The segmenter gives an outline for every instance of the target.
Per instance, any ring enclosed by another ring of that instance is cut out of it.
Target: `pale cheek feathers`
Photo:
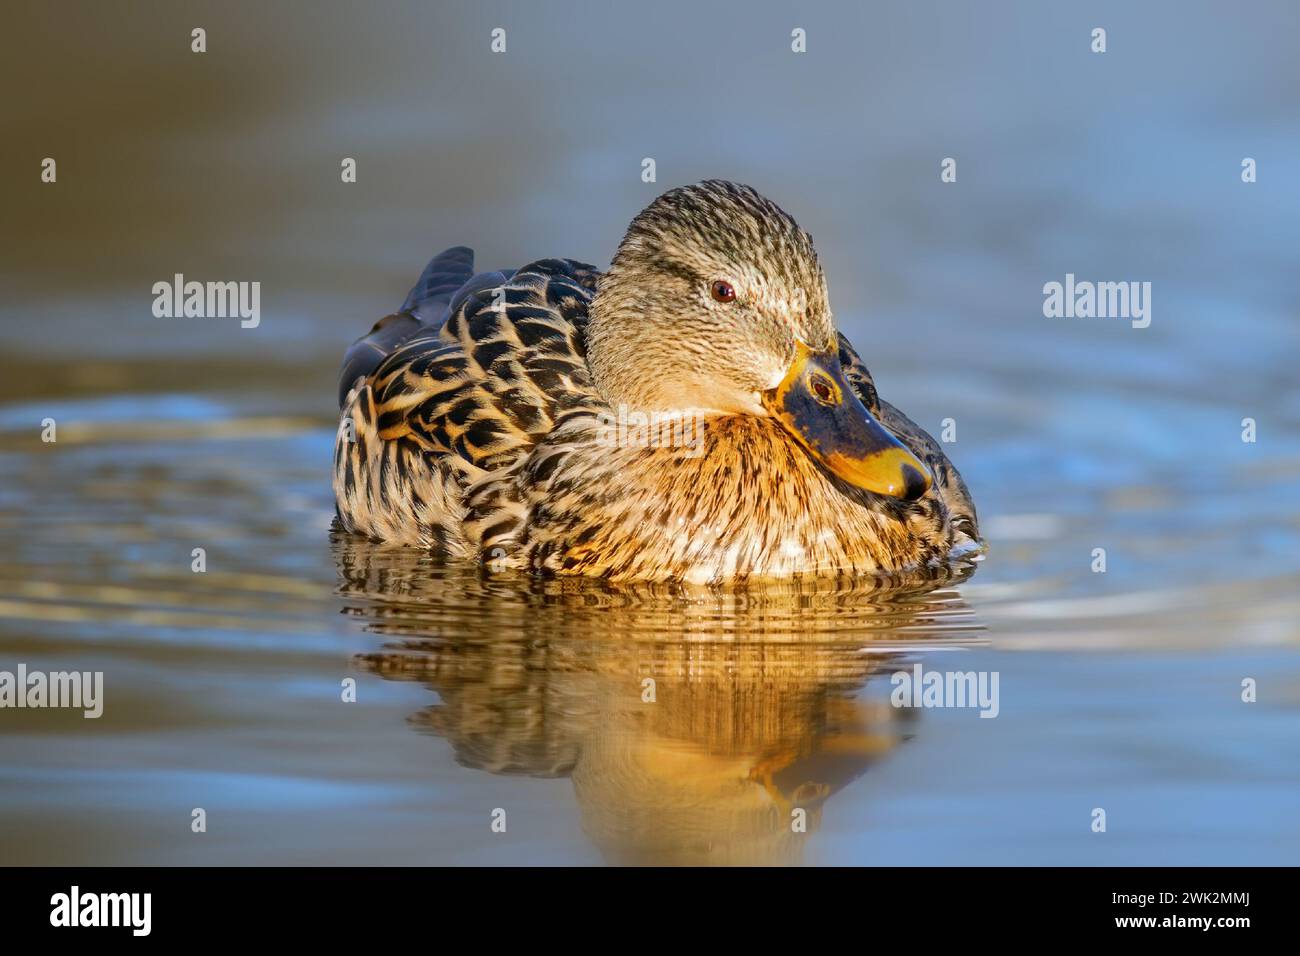
[[[777,288],[764,283],[757,286],[751,294],[754,310],[779,331],[781,338],[786,342],[799,341],[817,353],[831,348],[835,342],[836,336],[823,291],[811,298],[806,290],[801,287],[790,290],[785,287]]]

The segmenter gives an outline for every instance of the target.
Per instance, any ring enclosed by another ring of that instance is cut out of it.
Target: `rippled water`
[[[45,447],[6,416],[0,622],[5,658],[39,669],[103,669],[108,703],[98,722],[60,711],[5,711],[0,793],[6,859],[16,862],[767,862],[1288,861],[1295,858],[1300,689],[1295,571],[1249,560],[1195,586],[1180,582],[1176,516],[1202,507],[1214,491],[1170,490],[1164,515],[1123,509],[1104,527],[1045,510],[987,509],[990,557],[948,580],[723,589],[626,587],[497,575],[333,533],[325,478],[332,431],[265,396],[246,399],[262,413],[248,418],[205,396],[167,397],[171,418],[138,427],[161,396],[69,402],[58,444]],[[936,668],[1000,672],[1001,713],[992,721],[968,712],[891,708],[890,675],[919,661]],[[1165,528],[1164,584],[1134,588],[1122,567],[1094,577],[1088,570],[1091,540],[1124,541]],[[1236,540],[1236,514],[1200,521],[1206,539]],[[1106,845],[1090,839],[1088,812],[1102,804],[1113,817]],[[810,812],[808,835],[779,824],[794,806]],[[1239,703],[1241,677],[1259,680],[1261,702]],[[981,485],[1006,465],[973,454]],[[208,833],[189,833],[191,808],[208,810]],[[191,548],[207,548],[207,572],[191,572]],[[347,676],[358,680],[356,703],[339,699]],[[507,833],[492,833],[490,816],[505,809]]]
[[[0,334],[0,668],[103,670],[106,705],[99,721],[56,710],[0,710],[0,862],[27,863],[1294,863],[1300,855],[1300,357],[1294,60],[1286,5],[1260,4],[1242,19],[1195,9],[1105,10],[1116,47],[1106,71],[1053,38],[1079,25],[1033,4],[978,18],[950,8],[810,13],[807,72],[792,75],[782,53],[788,15],[761,5],[743,19],[690,9],[702,33],[743,52],[777,35],[774,52],[720,66],[699,56],[668,12],[661,27],[583,7],[586,67],[559,71],[550,52],[572,41],[570,20],[510,12],[512,51],[486,75],[474,38],[491,25],[478,14],[391,3],[364,21],[334,9],[288,46],[293,7],[212,17],[205,72],[167,44],[190,29],[162,6],[110,17],[87,5],[81,18],[100,46],[54,28],[35,7],[16,20],[19,68],[57,58],[62,78],[14,107],[15,139],[65,156],[57,192],[16,189]],[[827,267],[838,322],[867,358],[883,395],[933,432],[955,417],[959,440],[948,448],[978,503],[989,555],[940,579],[710,589],[625,587],[496,575],[333,533],[329,472],[336,362],[347,342],[400,300],[429,253],[456,241],[478,244],[488,267],[559,253],[605,262],[624,222],[659,188],[707,174],[753,180],[812,229]],[[1044,319],[1040,286],[1066,274],[1154,281],[1152,328]],[[175,273],[264,281],[262,326],[152,318],[148,286]],[[892,673],[923,667],[999,673],[999,713],[890,707]],[[556,136],[557,107],[579,84],[602,138]],[[961,156],[960,192],[939,193],[931,167],[950,150]],[[324,68],[358,45],[388,52],[354,71]],[[339,193],[337,153],[362,153],[355,191]],[[1268,174],[1246,193],[1235,168],[1249,150]],[[85,89],[96,91],[74,126],[47,127]],[[650,149],[660,158],[659,186],[639,183],[639,160]],[[789,829],[791,808],[809,812],[807,834]],[[1258,419],[1259,441],[1239,440],[1246,416]],[[207,833],[190,832],[193,808],[207,810]],[[57,420],[58,442],[40,441],[42,419]],[[1107,809],[1107,833],[1090,832],[1095,807]],[[1243,679],[1257,682],[1257,703],[1241,702]],[[851,123],[833,89],[859,105]],[[172,82],[152,82],[160,56]]]

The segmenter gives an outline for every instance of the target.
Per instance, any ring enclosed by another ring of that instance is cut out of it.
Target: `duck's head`
[[[708,181],[664,193],[633,220],[593,301],[587,339],[589,360],[597,389],[612,406],[647,412],[761,416],[775,419],[803,449],[842,480],[871,492],[912,500],[924,494],[931,482],[927,468],[870,414],[846,378],[841,367],[825,280],[810,237],[789,215],[750,187],[723,181]]]

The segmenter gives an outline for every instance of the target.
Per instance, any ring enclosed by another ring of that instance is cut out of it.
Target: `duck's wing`
[[[567,260],[553,259],[537,261],[515,272],[482,273],[461,286],[450,299],[445,322],[424,325],[380,363],[368,380],[374,393],[379,433],[387,441],[410,434],[428,448],[454,454],[480,468],[493,469],[502,463],[496,460],[522,446],[530,447],[551,429],[553,416],[574,401],[593,395],[586,362],[585,335],[588,305],[594,293],[597,271],[591,266]]]
[[[372,374],[397,348],[421,332],[440,327],[446,320],[453,306],[475,290],[500,284],[508,279],[514,271],[492,272],[475,275],[473,271],[474,253],[469,247],[457,246],[444,251],[430,261],[409,293],[400,309],[378,321],[367,334],[356,340],[345,353],[339,381],[339,398],[340,408],[356,381]]]
[[[980,542],[976,510],[964,480],[936,440],[895,407],[880,399],[870,373],[847,338],[839,334],[839,357],[846,377],[864,404],[881,423],[929,467],[934,478],[934,489],[947,508],[954,531],[968,536],[974,544]]]
[[[365,416],[384,445],[418,449],[427,465],[453,477],[463,493],[462,525],[487,549],[510,537],[525,513],[512,478],[513,470],[567,409],[586,406],[597,400],[586,361],[585,331],[589,306],[599,274],[593,266],[569,260],[547,258],[510,273],[490,273],[472,277],[450,296],[443,322],[422,323],[363,379],[373,405]]]
[[[422,322],[428,324],[441,324],[445,319],[448,306],[455,292],[473,277],[474,254],[472,249],[462,246],[455,246],[432,258],[411,290],[399,311],[409,313]]]

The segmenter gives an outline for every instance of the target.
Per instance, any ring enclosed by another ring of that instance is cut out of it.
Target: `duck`
[[[572,259],[544,258],[514,270],[474,273],[474,252],[460,245],[433,258],[398,311],[385,317],[346,351],[340,378],[333,474],[338,529],[380,541],[430,549],[452,560],[476,561],[487,571],[517,570],[539,575],[708,584],[815,576],[885,576],[944,566],[982,551],[975,508],[965,483],[936,440],[878,395],[867,365],[834,323],[825,276],[810,236],[783,209],[748,185],[708,179],[664,192],[632,220],[606,271]]]

